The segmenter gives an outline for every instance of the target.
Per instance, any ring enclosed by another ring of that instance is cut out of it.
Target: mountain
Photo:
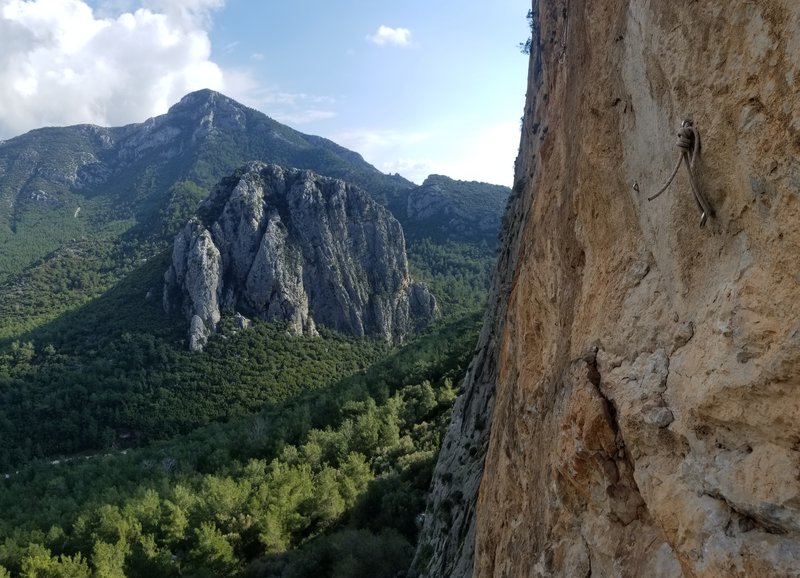
[[[247,161],[260,160],[311,171],[355,183],[383,204],[395,201],[415,185],[401,177],[385,175],[363,160],[360,155],[321,137],[305,135],[214,91],[202,90],[187,95],[165,114],[137,124],[111,128],[83,125],[60,128],[42,128],[0,143],[0,280],[50,253],[62,244],[88,234],[117,235],[124,231],[141,237],[176,232],[216,182]]]
[[[413,282],[409,276],[402,228],[386,209],[377,204],[364,191],[341,180],[319,176],[310,172],[253,162],[222,181],[199,208],[199,218],[192,219],[175,239],[171,265],[165,276],[164,303],[166,310],[183,310],[190,324],[190,350],[200,349],[221,319],[221,312],[227,310],[269,321],[287,321],[296,333],[315,332],[317,323],[359,337],[370,335],[392,343],[401,341],[413,331],[430,323],[436,311],[435,300],[423,285]]]
[[[531,56],[522,143],[485,324],[439,456],[417,552],[415,576],[593,576],[712,577],[800,575],[800,291],[800,194],[800,101],[797,60],[800,2],[757,3],[745,9],[702,3],[679,5],[636,0],[558,4],[542,0],[533,2]],[[670,189],[653,201],[688,142],[698,154],[689,173],[682,165]],[[704,227],[695,200],[702,193],[712,207]],[[697,134],[684,130],[690,114]]]
[[[408,193],[403,219],[405,230],[409,236],[418,237],[491,239],[493,243],[500,226],[500,222],[511,190],[507,187],[472,181],[459,181],[440,175],[430,175],[421,186],[411,189]]]
[[[364,161],[360,155],[321,137],[302,134],[218,93],[204,89],[186,96],[165,114],[138,124],[109,128],[86,125],[60,128],[42,128],[0,143],[0,291],[10,298],[0,301],[0,339],[39,324],[102,293],[137,266],[167,248],[217,182],[243,164],[255,160],[307,170],[353,183],[387,207],[403,226],[413,272],[437,293],[442,310],[477,306],[483,302],[497,239],[491,225],[498,222],[509,190],[504,187],[462,182],[432,175],[421,188],[397,175],[385,175]]]

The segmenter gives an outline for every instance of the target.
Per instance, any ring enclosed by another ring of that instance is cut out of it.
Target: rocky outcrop
[[[216,327],[223,309],[270,321],[286,321],[297,333],[314,332],[317,324],[357,336],[374,336],[394,343],[426,325],[436,313],[435,300],[425,287],[409,277],[402,230],[398,222],[361,190],[342,181],[299,170],[253,162],[224,180],[201,206],[198,218],[192,220],[175,239],[171,268],[165,273],[164,306],[167,311],[182,311],[190,323],[190,348],[197,351]]]
[[[644,0],[614,0],[607,2],[534,2],[533,47],[521,147],[500,265],[494,283],[492,308],[439,459],[414,569],[424,576],[800,576],[800,378],[800,282],[795,271],[800,252],[800,94],[797,90],[800,4],[783,0],[748,3],[657,3]],[[696,178],[716,213],[702,229],[684,167],[666,194],[647,202],[666,180],[678,155],[674,133],[689,114],[703,137]]]

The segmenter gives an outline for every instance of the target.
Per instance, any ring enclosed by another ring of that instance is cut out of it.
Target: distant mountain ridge
[[[500,222],[510,191],[508,187],[472,181],[460,181],[441,175],[430,175],[421,185],[409,191],[406,203],[405,216],[408,232],[417,235],[443,237],[453,236],[487,238],[494,238],[499,230]]]
[[[143,162],[153,165],[158,173],[150,184],[156,184],[170,177],[193,180],[200,186],[212,187],[221,177],[248,160],[267,158],[276,164],[314,170],[373,189],[377,198],[415,185],[401,177],[385,175],[364,160],[360,155],[322,137],[303,134],[212,90],[201,90],[187,95],[164,114],[136,124],[107,128],[93,125],[41,128],[0,143],[0,197],[6,206],[14,203],[14,193],[23,193],[44,185],[58,193],[59,185],[88,193],[101,192],[113,177],[118,177],[134,166],[141,172]]]
[[[305,135],[213,91],[205,90],[186,95],[165,114],[140,123],[111,128],[90,125],[38,129],[0,144],[0,294],[5,297],[0,303],[0,338],[18,336],[20,330],[34,328],[96,298],[152,258],[166,258],[165,252],[216,184],[247,163],[256,159],[288,168],[299,167],[358,186],[390,211],[402,227],[402,233],[415,277],[428,283],[444,315],[468,302],[477,303],[494,254],[497,227],[510,189],[433,175],[419,187],[398,175],[385,175],[364,161],[360,155],[322,137]],[[393,323],[367,324],[364,333],[377,336],[385,332],[374,327],[406,326]],[[150,296],[162,293],[161,284],[155,282],[145,291]],[[387,341],[398,341],[406,330],[392,331]],[[349,332],[349,328],[329,321],[323,323]]]

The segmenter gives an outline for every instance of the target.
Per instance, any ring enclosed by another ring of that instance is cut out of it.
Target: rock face
[[[398,222],[362,190],[338,180],[299,170],[253,162],[223,181],[200,207],[198,218],[193,219],[175,239],[172,264],[165,275],[164,304],[167,311],[183,311],[190,323],[189,343],[192,350],[200,349],[218,324],[222,310],[236,311],[248,317],[287,321],[297,333],[314,332],[316,323],[357,336],[375,336],[390,342],[400,342],[410,333],[426,325],[436,314],[435,300],[425,287],[409,277],[402,230]]]
[[[800,4],[786,0],[766,0],[756,3],[677,3],[622,0],[603,2],[542,2],[533,4],[534,28],[528,95],[515,186],[485,329],[440,455],[414,569],[424,576],[800,576],[800,365],[800,159]],[[674,133],[689,114],[703,139],[696,171],[700,187],[716,211],[702,229],[684,166],[665,195],[647,202],[666,180],[678,154]]]

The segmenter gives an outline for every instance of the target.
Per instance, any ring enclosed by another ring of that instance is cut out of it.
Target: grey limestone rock
[[[190,322],[189,338],[190,349],[197,350],[202,348],[209,334],[213,331],[220,319],[220,296],[222,287],[221,280],[222,265],[221,256],[208,230],[197,220],[192,220],[176,237],[173,248],[173,264],[165,275],[164,305],[167,310],[181,310]]]
[[[182,311],[190,323],[190,349],[201,349],[208,335],[215,330],[223,310],[235,311],[250,318],[287,322],[296,333],[315,333],[317,323],[356,336],[375,336],[393,344],[426,325],[436,315],[436,302],[426,287],[410,279],[401,226],[385,209],[374,202],[365,192],[342,181],[299,170],[253,162],[237,171],[232,177],[224,180],[201,206],[199,213],[175,238],[172,264],[165,275],[164,306],[167,311]]]

